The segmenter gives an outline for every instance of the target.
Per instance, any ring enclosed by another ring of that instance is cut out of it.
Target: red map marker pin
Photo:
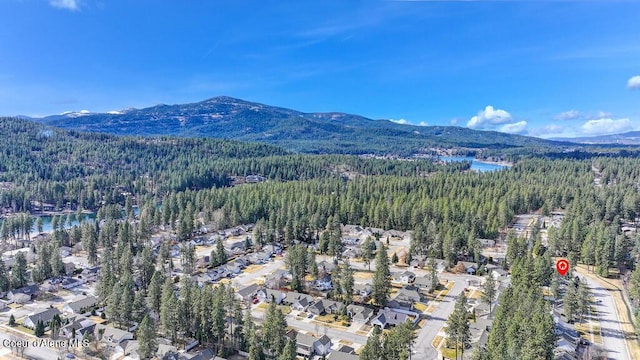
[[[569,269],[569,262],[565,259],[559,259],[556,263],[556,269],[561,276],[565,276]]]

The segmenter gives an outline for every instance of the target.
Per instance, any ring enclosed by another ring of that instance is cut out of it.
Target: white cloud
[[[455,126],[456,126],[460,123],[460,119],[459,118],[455,118],[450,120],[450,125]]]
[[[74,11],[79,11],[80,9],[80,0],[50,0],[49,3],[52,6],[56,8],[69,10]]]
[[[467,123],[467,127],[474,129],[491,129],[498,125],[505,124],[511,122],[512,118],[510,114],[507,111],[499,109],[494,109],[494,107],[489,105],[483,110],[478,112],[478,115],[472,117]]]
[[[422,126],[428,126],[428,123],[424,121],[422,121],[417,125]]]
[[[640,89],[640,75],[638,75],[630,78],[627,83],[627,88],[630,89]]]
[[[409,122],[405,119],[390,119],[390,121],[400,124],[408,124]]]
[[[523,120],[515,123],[506,124],[500,127],[498,131],[513,134],[522,134],[526,132],[527,126],[527,121]]]
[[[581,117],[581,113],[579,111],[575,110],[568,110],[570,111],[566,111],[559,114],[554,117],[557,120],[573,120],[578,118]]]
[[[630,131],[634,129],[634,125],[629,118],[624,118],[618,119],[605,118],[593,119],[586,122],[582,125],[581,129],[584,135],[605,135],[625,132]]]

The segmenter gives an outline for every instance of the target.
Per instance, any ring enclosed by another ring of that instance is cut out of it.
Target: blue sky
[[[615,0],[387,1],[239,1],[205,0],[176,1],[48,0],[0,0],[0,114],[40,116],[84,109],[99,112],[154,105],[193,102],[223,95],[304,111],[339,111],[416,124],[464,126],[546,137],[606,134],[640,129],[640,2]]]

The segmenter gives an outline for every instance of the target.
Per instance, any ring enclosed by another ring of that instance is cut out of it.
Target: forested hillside
[[[107,203],[114,201],[124,205],[123,192],[141,195],[151,193],[160,196],[170,191],[195,190],[229,186],[231,182],[230,176],[261,175],[269,180],[282,181],[318,178],[339,178],[345,174],[406,176],[420,174],[426,175],[435,171],[458,171],[468,169],[469,163],[437,165],[428,160],[401,161],[397,160],[369,159],[352,156],[326,155],[321,156],[295,155],[275,146],[226,140],[193,138],[156,138],[126,137],[61,130],[20,119],[0,118],[0,136],[4,139],[0,145],[0,206],[11,208],[15,212],[31,210],[31,201],[53,203],[58,209],[68,202],[73,208],[80,206],[85,209],[96,210],[101,200],[107,195]]]

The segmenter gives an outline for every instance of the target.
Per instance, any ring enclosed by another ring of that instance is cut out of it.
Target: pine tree
[[[278,360],[296,360],[297,354],[297,350],[295,338],[293,339],[287,339],[286,342],[285,346],[282,352],[278,358]]]
[[[60,316],[61,315],[55,314],[49,324],[50,331],[50,335],[52,339],[57,339],[60,329],[62,325],[62,320]]]
[[[18,252],[15,256],[15,264],[11,272],[11,280],[13,288],[20,288],[26,286],[28,281],[27,278],[27,265],[26,258],[23,252]]]
[[[143,319],[138,328],[136,332],[137,339],[139,344],[140,351],[144,358],[151,358],[156,352],[158,347],[157,338],[155,327],[150,318],[148,314],[146,314]]]
[[[345,259],[342,265],[340,273],[340,284],[343,300],[345,304],[349,304],[352,302],[352,298],[354,285],[354,272],[350,265],[348,259]]]
[[[263,344],[265,349],[271,354],[276,356],[280,354],[284,345],[284,337],[287,324],[284,315],[280,309],[276,305],[272,300],[269,305],[263,326]]]
[[[16,324],[15,318],[13,314],[11,314],[8,325],[14,327]]]
[[[367,341],[360,354],[359,359],[362,360],[380,360],[383,352],[382,346],[381,335],[381,330],[378,326],[374,326],[371,335],[367,339]]]
[[[456,359],[459,346],[464,354],[464,349],[469,343],[471,337],[469,323],[469,314],[467,310],[467,297],[463,292],[456,300],[454,311],[450,315],[447,321],[447,326],[445,330],[448,336],[448,338],[453,344],[456,350]]]
[[[362,258],[365,263],[368,267],[369,271],[371,270],[370,268],[371,260],[373,260],[374,256],[374,252],[375,244],[372,238],[371,237],[367,237],[363,243],[362,246]]]
[[[436,259],[430,258],[427,264],[429,268],[429,275],[430,287],[429,292],[433,292],[437,290],[440,284],[438,276],[437,268],[437,264],[435,260]]]
[[[160,315],[161,323],[164,334],[174,340],[177,338],[178,317],[177,310],[178,302],[174,290],[174,285],[171,277],[166,277],[163,287],[161,300]]]
[[[11,286],[11,282],[10,280],[8,271],[4,262],[1,258],[0,261],[0,290],[1,292],[5,292],[9,290]]]
[[[45,333],[45,326],[42,320],[38,320],[38,321],[35,328],[34,335],[37,337],[42,337]]]
[[[496,283],[495,279],[492,274],[489,274],[483,286],[481,301],[489,306],[489,312],[492,313],[492,304],[496,297],[497,293]]]
[[[383,306],[387,304],[390,293],[391,287],[389,263],[386,247],[381,246],[376,255],[376,267],[372,284],[372,297],[377,305]]]
[[[162,297],[162,291],[164,281],[164,277],[160,271],[155,271],[152,276],[148,291],[148,304],[149,308],[159,314],[160,310],[160,306]]]

